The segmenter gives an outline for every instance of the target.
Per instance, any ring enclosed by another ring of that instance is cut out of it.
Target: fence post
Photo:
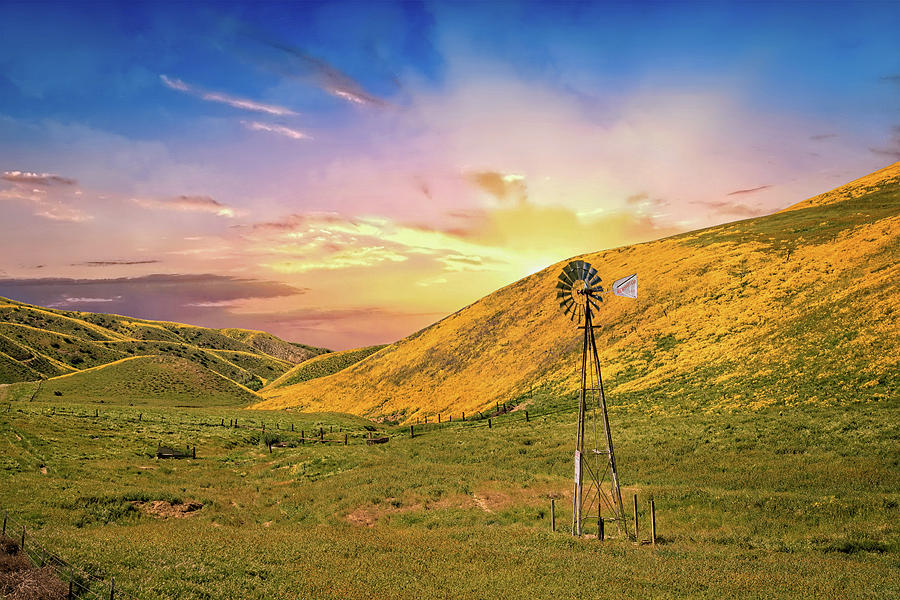
[[[409,426],[410,438],[413,438],[414,436],[414,426],[412,425]],[[4,522],[4,527],[5,525],[5,520]]]
[[[265,423],[263,423],[262,426],[262,431],[264,434],[265,430]]]
[[[529,422],[529,415],[527,410],[525,410],[525,418],[526,422]]]
[[[555,499],[551,498],[551,531],[555,533],[556,527],[555,504]]]
[[[115,587],[114,586],[114,578],[111,578],[110,585],[110,587],[109,600],[114,600]]]
[[[344,438],[344,444],[345,446],[348,445],[348,435],[349,434],[345,433]]]
[[[491,418],[488,418],[488,423],[489,429],[492,428],[492,422]]]
[[[321,426],[320,429],[320,441],[324,441],[324,430]]]
[[[639,524],[638,519],[637,498],[637,494],[633,494],[633,511],[634,525],[635,539],[638,543],[640,541],[639,536]]]
[[[294,432],[294,425],[295,424],[291,423],[291,432]]]
[[[195,445],[192,449],[192,458],[195,459],[196,459],[196,447]]]
[[[143,421],[142,420],[142,413],[139,413],[139,422]]]
[[[465,418],[465,413],[463,410],[462,415],[462,419],[463,421],[467,420]]]
[[[651,535],[651,541],[655,549],[656,543],[656,532],[655,509],[655,500],[651,497],[650,501]]]
[[[438,424],[442,423],[441,422],[441,416],[439,412],[438,417]]]
[[[605,537],[604,524],[604,520],[602,516],[598,507],[598,541],[604,541]]]

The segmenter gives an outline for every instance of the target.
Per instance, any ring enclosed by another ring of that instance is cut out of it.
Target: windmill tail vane
[[[596,269],[585,261],[577,260],[569,263],[560,273],[556,287],[556,297],[563,311],[584,330],[581,361],[579,405],[574,461],[575,471],[572,535],[582,535],[585,522],[597,519],[598,534],[602,536],[605,522],[615,522],[621,534],[629,536],[621,495],[596,342],[593,321],[603,299],[604,289]],[[614,281],[611,291],[615,296],[637,298],[636,274]]]

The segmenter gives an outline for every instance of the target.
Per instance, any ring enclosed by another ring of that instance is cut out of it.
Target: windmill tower
[[[574,467],[574,490],[572,532],[575,536],[583,535],[585,521],[596,519],[599,531],[603,531],[605,522],[615,522],[621,534],[628,535],[627,523],[621,497],[617,467],[613,446],[594,330],[593,318],[602,300],[603,290],[598,272],[588,263],[578,260],[569,263],[561,272],[557,285],[557,298],[564,313],[572,318],[583,331],[578,414]],[[614,294],[636,298],[636,276],[632,275],[614,282],[613,289]]]

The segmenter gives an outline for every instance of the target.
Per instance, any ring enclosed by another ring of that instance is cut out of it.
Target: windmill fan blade
[[[564,268],[563,273],[569,277],[571,283],[573,283],[578,279],[577,270],[574,262],[570,263]]]
[[[589,301],[594,308],[598,310],[599,310],[601,298],[590,297]]]
[[[589,285],[590,287],[594,287],[599,284],[602,280],[599,276],[595,275],[589,281]]]
[[[596,269],[589,265],[588,266],[589,268],[586,274],[585,279],[589,286],[591,285],[591,281],[592,281],[595,276],[596,278],[597,273]]]
[[[570,285],[574,282],[574,280],[569,271],[568,266],[563,268],[558,278],[560,282],[564,282]]]
[[[565,290],[567,291],[571,289],[571,284],[568,284],[563,282],[559,282],[558,284],[557,282],[556,288],[560,290]]]
[[[584,276],[585,268],[586,263],[583,261],[578,260],[580,261],[577,261],[577,266],[576,268],[578,276],[578,279],[583,280],[584,280]]]

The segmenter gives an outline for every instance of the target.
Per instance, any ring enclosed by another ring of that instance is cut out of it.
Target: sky
[[[900,160],[900,3],[554,2],[248,2],[0,3],[0,295],[55,308],[113,313],[211,326],[262,329],[292,340],[338,349],[395,341],[511,282],[568,257],[773,212]]]

